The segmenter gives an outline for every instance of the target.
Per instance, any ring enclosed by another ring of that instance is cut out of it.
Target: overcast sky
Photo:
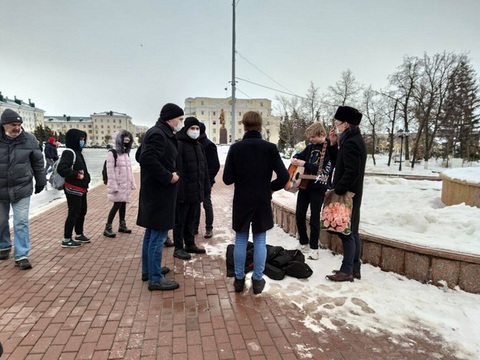
[[[167,102],[174,102],[182,106],[186,97],[231,97],[232,57],[232,0],[192,0],[18,0],[12,1],[0,0],[0,92],[10,98],[30,99],[48,115],[88,116],[92,113],[113,110],[131,115],[135,124],[153,125],[162,106]],[[387,85],[387,78],[402,62],[403,55],[422,56],[425,51],[430,55],[444,51],[467,52],[476,71],[480,74],[480,0],[350,0],[338,1],[316,0],[238,0],[236,7],[236,77],[268,87],[304,96],[312,82],[323,92],[340,79],[342,70],[350,69],[359,82],[379,89]],[[272,98],[281,93],[238,79],[237,98]]]

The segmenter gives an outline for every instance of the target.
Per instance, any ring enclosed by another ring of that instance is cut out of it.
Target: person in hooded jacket
[[[338,234],[342,241],[343,253],[343,259],[340,270],[333,270],[334,274],[325,276],[330,280],[337,282],[350,281],[351,283],[355,279],[361,279],[361,274],[360,270],[361,264],[360,260],[362,247],[359,233],[360,209],[362,200],[364,176],[367,154],[366,145],[359,129],[359,125],[363,115],[355,108],[347,106],[339,106],[334,117],[336,129],[339,136],[339,146],[332,186],[336,194],[342,195],[348,192],[354,192],[351,219],[351,235]]]
[[[204,123],[200,121],[200,136],[197,141],[202,145],[204,150],[208,167],[210,186],[212,188],[215,182],[215,178],[220,168],[220,164],[216,145],[206,136],[206,128]],[[205,229],[204,238],[210,238],[213,236],[213,226],[214,216],[211,198],[211,191],[204,196],[203,206],[205,213]],[[201,207],[199,203],[195,217],[194,228],[194,234],[198,234],[198,230],[200,221]]]
[[[10,235],[9,216],[11,207],[13,211],[14,247],[13,245],[15,266],[23,270],[31,269],[32,266],[28,258],[30,247],[29,218],[30,199],[35,188],[35,194],[40,193],[45,187],[46,183],[43,156],[38,147],[38,142],[34,135],[27,132],[22,127],[23,119],[18,113],[11,109],[5,109],[2,113],[0,120],[0,249],[0,260],[8,260],[12,249],[12,243]]]
[[[267,251],[266,246],[266,231],[274,226],[271,201],[273,192],[283,189],[289,178],[289,174],[280,156],[277,146],[262,139],[262,117],[258,112],[248,111],[243,115],[242,122],[245,132],[242,140],[230,146],[223,172],[223,180],[226,185],[235,184],[233,201],[232,222],[232,227],[235,232],[234,262],[235,274],[234,286],[235,292],[242,292],[245,284],[245,265],[248,239],[251,226],[253,235],[254,251],[254,265],[252,279],[252,287],[254,294],[259,294],[263,291],[265,284],[263,273],[265,267]],[[275,171],[276,178],[271,180]]]
[[[60,246],[67,248],[74,248],[82,245],[82,243],[89,243],[90,239],[84,235],[84,223],[87,210],[87,194],[88,188],[91,178],[84,158],[82,152],[87,140],[87,133],[78,129],[69,129],[66,134],[66,149],[62,153],[57,169],[59,175],[65,178],[64,191],[67,200],[68,212],[64,227],[64,238]],[[73,229],[77,235],[72,239]],[[72,152],[75,152],[75,158]]]
[[[208,166],[202,145],[197,140],[200,135],[200,121],[194,117],[187,117],[184,122],[184,127],[177,134],[179,156],[178,157],[178,167],[180,175],[179,190],[177,200],[177,208],[175,226],[173,233],[175,246],[174,257],[186,260],[191,258],[190,253],[205,253],[205,248],[195,245],[194,224],[197,210],[203,200],[205,195],[210,193],[210,180],[208,174]]]
[[[119,225],[118,232],[125,233],[133,232],[127,227],[125,219],[126,213],[126,204],[130,202],[131,193],[136,187],[129,155],[133,144],[133,136],[128,130],[122,130],[116,134],[115,139],[114,149],[109,151],[107,157],[107,164],[106,164],[108,180],[107,187],[107,196],[108,200],[114,202],[109,214],[103,235],[112,238],[116,236],[112,229],[112,223],[117,212],[119,212]],[[113,151],[115,151],[117,156],[115,157]]]
[[[58,154],[55,137],[51,136],[50,136],[44,150],[45,158],[46,163],[45,172],[48,173],[50,168],[52,168],[54,163],[59,159]]]

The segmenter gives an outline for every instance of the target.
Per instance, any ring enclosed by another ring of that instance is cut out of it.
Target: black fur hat
[[[346,122],[353,125],[359,125],[362,118],[362,113],[361,113],[356,109],[352,107],[346,106],[339,106],[335,114],[334,118],[339,121]]]

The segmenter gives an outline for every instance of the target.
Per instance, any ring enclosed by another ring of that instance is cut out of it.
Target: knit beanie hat
[[[346,122],[353,125],[359,125],[362,118],[362,113],[361,113],[356,109],[352,107],[346,106],[339,106],[335,114],[334,118],[339,121]]]
[[[5,109],[7,110],[4,110],[1,116],[1,119],[0,124],[2,125],[12,123],[23,123],[23,120],[21,116],[16,112],[10,109]]]
[[[188,130],[190,127],[195,125],[200,127],[200,123],[198,119],[194,117],[187,117],[184,122],[184,126],[185,130]]]
[[[48,143],[49,143],[53,145],[55,142],[55,138],[51,136],[50,138],[49,136]]]
[[[160,114],[160,119],[163,121],[167,121],[184,115],[184,111],[177,105],[172,103],[166,103],[162,108]]]

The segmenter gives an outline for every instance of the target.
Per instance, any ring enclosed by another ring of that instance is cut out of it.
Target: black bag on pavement
[[[284,268],[286,275],[301,279],[302,278],[306,278],[310,277],[313,273],[313,271],[309,266],[308,264],[297,261],[292,261]]]

